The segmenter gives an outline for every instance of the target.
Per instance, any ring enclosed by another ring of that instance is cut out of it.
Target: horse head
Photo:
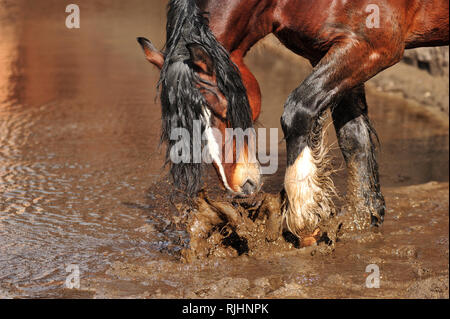
[[[166,160],[171,167],[171,171],[175,184],[192,195],[199,190],[201,174],[201,163],[194,161],[196,145],[202,144],[201,150],[206,149],[225,188],[237,195],[246,196],[256,192],[261,188],[260,166],[256,158],[256,145],[250,108],[244,86],[239,84],[240,78],[238,70],[230,60],[224,62],[216,52],[199,43],[185,43],[168,57],[156,49],[150,41],[144,38],[138,38],[139,43],[144,51],[146,59],[162,71],[160,80],[162,109],[162,140],[168,144]],[[191,152],[185,161],[174,163],[173,154],[178,154],[180,147]],[[190,136],[182,136],[183,141],[173,140],[174,132],[181,128],[188,132]],[[193,121],[197,121],[201,136],[195,136]]]

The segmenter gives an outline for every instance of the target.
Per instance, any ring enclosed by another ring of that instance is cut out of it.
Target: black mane
[[[205,15],[200,12],[195,0],[171,0],[168,5],[167,27],[166,25],[167,38],[164,55],[165,61],[162,68],[158,85],[161,89],[162,121],[162,130],[161,141],[167,143],[166,163],[171,165],[170,171],[176,186],[185,191],[189,195],[195,195],[199,189],[202,171],[202,163],[193,163],[192,146],[193,120],[201,120],[203,106],[207,104],[198,87],[201,83],[189,61],[190,57],[187,46],[191,44],[199,44],[208,52],[214,63],[218,87],[228,101],[227,118],[229,127],[245,129],[252,127],[252,117],[246,91],[241,78],[239,70],[231,60],[229,54],[215,38],[208,26],[209,22]],[[170,162],[170,152],[173,146],[179,141],[170,140],[170,134],[173,128],[184,128],[188,130],[191,136],[188,147],[191,151],[191,162],[175,164]],[[202,134],[205,128],[202,122]]]

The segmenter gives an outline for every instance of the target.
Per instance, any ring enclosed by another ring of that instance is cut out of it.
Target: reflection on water
[[[145,35],[161,48],[164,37],[164,1],[133,1],[131,5],[122,1],[79,1],[82,17],[80,30],[66,29],[64,6],[58,1],[24,1],[13,4],[0,3],[0,265],[0,296],[3,289],[27,296],[45,296],[64,285],[67,264],[78,264],[84,277],[103,271],[112,261],[139,258],[158,258],[158,251],[167,244],[162,237],[145,231],[148,220],[145,210],[148,186],[161,175],[162,155],[158,148],[160,110],[155,100],[158,72],[146,63],[135,40],[136,36]],[[448,135],[436,123],[376,95],[371,98],[373,116],[383,144],[382,177],[385,185],[415,184],[433,180],[448,180]],[[258,75],[268,71],[266,63],[260,63],[261,53],[249,58],[264,92],[274,82]],[[279,92],[266,103],[265,112],[275,105],[274,112],[281,112],[281,106],[287,94]],[[296,84],[285,70],[291,68],[287,65],[271,69],[274,76],[280,76],[290,82],[284,89]],[[262,124],[272,126],[263,113]]]

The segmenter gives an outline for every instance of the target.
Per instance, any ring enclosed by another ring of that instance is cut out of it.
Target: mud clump
[[[154,229],[155,239],[155,245],[161,253],[166,253],[185,262],[190,262],[212,258],[232,258],[244,255],[264,258],[268,256],[279,255],[288,255],[303,247],[302,252],[313,255],[327,255],[333,252],[339,240],[371,241],[378,238],[381,234],[374,234],[373,231],[355,232],[344,226],[353,221],[350,214],[334,214],[327,219],[321,220],[313,232],[306,232],[299,237],[288,231],[282,214],[286,204],[286,196],[284,191],[275,194],[262,192],[251,197],[245,198],[233,197],[219,190],[201,191],[197,197],[193,199],[176,190],[168,177],[158,180],[148,191],[149,204],[145,210],[148,214],[150,226],[146,227]]]
[[[323,243],[328,247],[335,242],[329,238],[327,230],[332,223],[323,223],[311,234],[299,238],[284,229],[283,224],[282,211],[285,200],[283,194],[276,194],[262,193],[252,198],[242,199],[234,199],[229,202],[212,200],[203,191],[198,198],[193,209],[187,215],[187,231],[190,237],[190,246],[182,251],[182,256],[185,261],[190,262],[194,260],[212,257],[235,257],[245,254],[252,256],[284,251],[316,245]]]

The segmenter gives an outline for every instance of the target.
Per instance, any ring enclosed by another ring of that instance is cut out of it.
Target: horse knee
[[[286,139],[307,135],[312,127],[313,115],[311,111],[306,107],[305,107],[303,102],[300,101],[292,102],[289,99],[285,106],[280,122]]]

